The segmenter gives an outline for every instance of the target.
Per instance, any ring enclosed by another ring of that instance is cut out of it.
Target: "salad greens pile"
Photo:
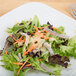
[[[12,28],[8,28],[7,31],[9,34],[9,35],[6,40],[5,45],[2,51],[0,52],[2,56],[2,60],[0,61],[4,62],[4,65],[1,65],[7,69],[7,70],[14,71],[14,76],[24,76],[26,75],[28,71],[32,70],[36,70],[45,72],[49,74],[50,75],[61,75],[61,72],[63,68],[67,68],[68,66],[68,62],[70,62],[69,57],[73,57],[76,58],[76,36],[72,37],[71,39],[67,36],[66,35],[64,31],[64,27],[60,26],[59,28],[53,27],[53,25],[51,25],[48,21],[47,24],[40,25],[39,20],[37,16],[34,16],[33,20],[23,21],[20,23],[15,24]]]

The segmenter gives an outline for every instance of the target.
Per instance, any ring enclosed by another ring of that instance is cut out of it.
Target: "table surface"
[[[74,3],[76,3],[76,0],[0,0],[0,16],[4,15],[5,14],[13,9],[14,9],[19,6],[23,4],[25,4],[31,2],[39,2],[44,3],[54,8],[67,15],[73,18],[68,7],[69,6]]]

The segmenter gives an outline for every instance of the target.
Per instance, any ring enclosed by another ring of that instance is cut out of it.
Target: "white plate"
[[[40,3],[32,2],[34,3],[29,3],[21,6],[8,13],[1,17],[0,18],[0,49],[2,49],[4,45],[4,43],[6,39],[6,38],[8,35],[5,31],[7,27],[12,27],[15,23],[16,22],[20,22],[20,21],[29,19],[31,17],[32,19],[34,15],[37,15],[39,17],[40,21],[41,24],[46,23],[48,22],[46,21],[48,21],[56,27],[60,26],[64,26],[65,27],[65,31],[69,36],[73,36],[76,35],[76,33],[74,32],[76,29],[76,21],[67,16],[52,8],[44,4]],[[76,72],[72,72],[75,71],[76,71],[76,62],[75,60],[71,60],[72,64],[72,66],[68,68],[72,68],[73,69],[68,71],[68,69],[64,70],[63,69],[62,76],[68,76],[66,75],[72,76],[76,76]],[[0,76],[13,76],[13,72],[8,71],[1,67],[0,68]],[[31,73],[26,76],[40,76],[38,75],[43,76],[50,76],[44,73],[38,72],[34,72],[36,73]]]

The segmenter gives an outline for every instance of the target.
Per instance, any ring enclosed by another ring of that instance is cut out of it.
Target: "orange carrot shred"
[[[42,32],[46,32],[47,34],[47,31],[46,30],[42,30]]]
[[[18,44],[16,43],[23,41],[21,42],[25,42],[25,39],[21,40],[22,36],[21,38],[17,40],[14,44]]]
[[[23,36],[23,35],[18,39],[22,40]]]
[[[40,61],[45,59],[39,59],[36,61]]]
[[[11,36],[13,35],[9,34],[10,37],[13,37]]]
[[[14,41],[18,41],[10,34],[8,35],[13,38]]]
[[[44,36],[40,37],[44,39]]]
[[[43,32],[47,32],[46,33],[48,32],[45,30],[40,30],[42,31],[38,31],[34,33],[33,34],[33,35],[40,34]]]
[[[43,35],[46,35],[48,33],[43,33]]]
[[[38,45],[34,45],[36,46],[32,46],[29,50],[28,48],[28,52],[27,50],[22,56],[24,56],[30,52],[37,47],[38,47]]]
[[[22,65],[24,63],[14,63],[12,64],[18,65]]]
[[[26,67],[28,67],[32,65],[33,64],[27,64]]]
[[[27,62],[28,62],[29,58],[22,64],[22,65],[19,70],[18,69],[17,76],[18,76],[20,71]]]
[[[52,38],[52,37],[45,38],[44,36],[40,37],[46,40]]]
[[[35,25],[34,27],[36,30],[37,32],[38,30],[38,29]]]
[[[36,32],[32,35],[41,34],[41,31],[37,31],[39,32]]]
[[[30,52],[34,49],[34,46],[31,47],[33,48],[31,48],[26,52],[21,56],[24,56]]]
[[[51,32],[50,35],[53,35]]]
[[[14,44],[16,44],[20,41],[16,40],[18,41],[14,42]]]
[[[46,40],[52,38],[50,37],[46,38],[43,38]]]
[[[5,54],[7,54],[7,51],[5,51]]]
[[[58,28],[54,27],[51,28],[55,29],[61,33],[62,33]]]
[[[46,27],[41,27],[38,29],[42,29]]]
[[[32,33],[33,36],[35,33]]]
[[[41,32],[44,32],[46,30],[41,30]]]
[[[23,39],[22,42],[25,42],[26,39]]]

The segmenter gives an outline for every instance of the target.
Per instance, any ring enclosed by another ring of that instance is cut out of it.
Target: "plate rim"
[[[4,17],[9,15],[11,13],[17,9],[18,9],[24,6],[24,5],[33,4],[39,4],[44,5],[50,8],[63,15],[74,21],[76,21],[76,20],[65,14],[56,9],[51,6],[48,5],[44,3],[38,2],[27,2],[29,3],[25,3],[15,8],[10,11],[9,11],[3,15],[1,17],[0,15],[0,19]]]

